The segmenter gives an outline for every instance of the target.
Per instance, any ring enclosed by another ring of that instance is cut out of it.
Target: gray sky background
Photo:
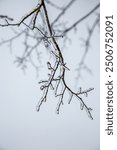
[[[36,78],[35,70],[29,65],[25,75],[24,74],[13,62],[15,58],[14,54],[19,51],[21,51],[21,47],[18,43],[14,43],[13,53],[11,56],[8,45],[1,46],[0,49],[0,150],[99,150],[100,145],[99,140],[99,102],[100,98],[99,93],[99,28],[97,27],[92,37],[91,42],[91,47],[86,59],[86,64],[90,67],[92,71],[92,75],[88,74],[86,71],[82,72],[83,79],[79,80],[76,86],[81,86],[85,89],[92,87],[96,89],[89,94],[88,98],[83,97],[85,101],[89,107],[93,108],[92,114],[94,118],[93,121],[89,119],[84,109],[82,112],[80,109],[79,100],[78,102],[75,98],[69,106],[67,103],[67,97],[65,100],[65,105],[61,106],[60,115],[55,114],[57,99],[50,93],[48,97],[48,101],[42,106],[40,112],[36,113],[36,105],[38,101],[42,94],[39,88],[38,81],[44,78],[47,73],[44,68],[45,67],[41,68],[39,74],[39,78]],[[93,19],[91,17],[88,19],[78,27],[77,33],[71,32],[69,35],[72,41],[71,44],[67,43],[66,47],[63,51],[63,54],[67,63],[67,66],[72,70],[69,72],[67,72],[66,80],[71,88],[75,89],[76,82],[75,78],[77,74],[76,69],[84,49],[81,47],[82,43],[81,44],[80,38],[87,37],[86,25],[91,24]],[[17,20],[19,19],[36,5],[37,0],[25,0],[25,2],[22,0],[0,0],[0,14],[5,14],[11,16]],[[74,9],[70,9],[66,17],[70,21],[74,21],[75,19],[79,18],[85,14],[99,2],[98,0],[78,0],[74,6],[73,5]],[[5,29],[0,29],[0,38],[5,37],[11,37],[10,32]],[[42,64],[45,59],[47,54],[45,51],[42,55]],[[63,1],[61,0],[59,2],[62,6],[63,2],[65,5],[68,0]],[[48,14],[52,17],[54,16],[51,9]],[[54,2],[58,2],[57,0]]]

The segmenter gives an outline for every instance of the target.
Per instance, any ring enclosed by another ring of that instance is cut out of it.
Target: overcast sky
[[[15,59],[15,55],[16,51],[21,51],[21,46],[16,43],[13,44],[14,47],[11,55],[10,53],[8,45],[0,46],[0,150],[99,150],[100,145],[99,140],[99,122],[99,102],[100,98],[99,93],[99,27],[96,28],[91,40],[91,47],[86,59],[86,62],[92,71],[92,74],[90,74],[85,71],[82,72],[82,78],[77,83],[75,79],[77,74],[76,69],[83,50],[82,44],[80,40],[83,37],[87,37],[87,33],[86,26],[91,24],[94,19],[92,16],[79,26],[76,35],[72,31],[69,36],[72,40],[71,44],[67,43],[67,47],[63,51],[63,55],[65,56],[65,60],[71,71],[67,73],[66,80],[69,85],[75,90],[76,85],[81,86],[85,89],[92,87],[94,87],[94,91],[91,92],[87,98],[83,97],[85,101],[89,107],[93,108],[92,113],[94,120],[90,120],[87,115],[85,110],[80,110],[79,100],[78,102],[75,98],[69,106],[67,103],[67,98],[65,99],[66,103],[61,107],[60,116],[55,113],[57,101],[55,97],[54,97],[52,93],[49,93],[48,100],[41,108],[40,112],[36,112],[36,105],[41,95],[40,89],[38,83],[39,80],[43,79],[45,73],[46,75],[47,73],[44,68],[40,69],[39,76],[40,77],[36,78],[36,74],[34,69],[29,65],[25,75],[21,69],[17,68],[13,62]],[[24,14],[30,10],[35,6],[37,1],[31,0],[20,1],[14,0],[0,0],[0,14],[9,15],[17,20],[21,18]],[[73,21],[89,11],[100,1],[97,0],[78,0],[73,7],[75,8],[70,10],[65,18],[69,16],[68,22]],[[9,37],[11,36],[7,30],[0,28],[0,38],[4,37]],[[50,16],[54,17],[52,9],[49,12]],[[61,4],[64,2],[61,0],[58,2]],[[42,55],[48,55],[48,53],[43,53]],[[64,3],[65,4],[68,0],[65,0]],[[41,60],[43,63],[43,56]]]

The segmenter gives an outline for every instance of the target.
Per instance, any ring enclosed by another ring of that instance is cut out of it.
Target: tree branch
[[[95,11],[100,7],[100,4],[97,4],[93,9],[84,16],[78,20],[72,25],[65,30],[64,29],[63,34],[65,34],[71,30],[73,29],[79,24],[87,18]]]
[[[66,70],[70,70],[64,61],[64,57],[63,56],[60,48],[57,42],[56,37],[62,37],[58,35],[55,35],[54,30],[53,32],[54,25],[61,17],[66,11],[76,0],[71,0],[66,7],[63,8],[60,13],[52,23],[50,23],[50,22],[47,9],[45,4],[45,0],[41,0],[40,4],[39,4],[29,13],[23,17],[19,23],[16,23],[12,24],[7,21],[9,20],[6,20],[6,24],[0,24],[1,27],[12,26],[19,26],[23,23],[27,28],[28,26],[28,31],[23,31],[23,33],[19,34],[16,36],[10,39],[11,41],[18,37],[22,34],[25,33],[25,40],[24,44],[25,46],[25,50],[22,57],[17,57],[17,61],[19,65],[24,64],[24,63],[28,57],[29,59],[31,56],[32,51],[36,49],[36,48],[42,40],[47,42],[53,49],[52,51],[51,49],[51,53],[55,59],[54,65],[53,65],[49,62],[47,62],[47,67],[50,72],[48,75],[48,79],[44,81],[40,81],[39,83],[42,84],[40,88],[43,92],[43,94],[37,105],[36,110],[39,111],[42,104],[47,101],[47,98],[49,90],[54,90],[55,97],[59,99],[56,110],[57,114],[59,114],[61,106],[62,105],[64,104],[64,100],[65,94],[67,91],[69,93],[69,97],[68,104],[70,104],[73,99],[73,97],[76,97],[79,101],[81,110],[85,109],[90,119],[93,119],[91,112],[92,109],[86,105],[82,97],[80,96],[83,95],[88,96],[88,93],[95,89],[94,88],[90,88],[86,90],[79,89],[81,90],[75,93],[68,85],[65,80],[65,78]],[[45,31],[36,26],[37,20],[37,16],[38,18],[39,12],[43,9],[44,16],[43,20],[45,20],[46,25],[48,29],[49,30]],[[93,8],[90,12],[79,20],[75,22],[72,26],[64,30],[64,34],[68,33],[71,30],[93,13],[95,10],[99,8],[99,4]],[[35,29],[41,34],[37,35],[33,35],[36,40],[36,44],[35,45],[30,47],[27,43],[27,38],[30,37],[34,37],[29,34],[29,29],[31,30],[35,30]],[[27,24],[24,21],[31,16],[34,15],[31,21],[32,25],[32,28]],[[50,1],[46,0],[51,5],[55,7],[54,3],[50,3]],[[61,85],[62,89],[60,93],[59,90],[58,90]],[[8,41],[4,41],[5,44]],[[32,61],[31,59],[32,64],[35,66]],[[57,74],[59,71],[59,75]]]
[[[48,67],[49,65],[48,69],[52,71],[51,72],[49,79],[44,83],[45,84],[41,86],[41,90],[44,90],[44,94],[38,103],[37,107],[37,111],[39,111],[42,104],[42,103],[46,101],[48,93],[48,91],[50,87],[51,84],[52,86],[52,82],[56,81],[57,83],[58,81],[55,91],[55,96],[60,98],[59,99],[59,100],[56,111],[57,111],[57,114],[59,114],[59,109],[60,111],[61,104],[63,104],[63,98],[66,90],[73,96],[71,97],[75,96],[80,102],[80,105],[82,105],[82,111],[85,107],[86,112],[87,112],[89,117],[92,119],[93,119],[93,118],[90,111],[93,109],[87,107],[87,106],[84,102],[82,98],[79,96],[82,94],[86,94],[87,96],[88,92],[89,92],[93,90],[93,88],[89,88],[91,89],[85,91],[81,91],[78,93],[73,92],[68,86],[65,81],[65,68],[63,64],[64,64],[64,59],[63,57],[60,49],[57,42],[56,41],[54,37],[52,37],[51,41],[53,44],[54,50],[55,48],[55,53],[57,54],[56,59],[56,61],[54,67],[51,66],[50,62],[48,62]],[[49,19],[48,14],[44,1],[43,2],[43,7],[45,15],[46,21],[48,28],[50,36],[52,36],[53,33],[52,30]],[[61,82],[62,85],[63,83],[63,89],[60,94],[57,94],[58,88]],[[55,75],[58,69],[60,69],[60,75],[58,79],[55,78]]]

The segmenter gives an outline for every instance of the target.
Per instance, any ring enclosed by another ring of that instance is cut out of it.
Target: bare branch
[[[53,66],[50,61],[47,61],[47,65],[49,73],[48,75],[48,79],[40,81],[39,84],[41,84],[40,89],[41,91],[42,89],[43,94],[37,105],[36,110],[39,111],[43,103],[47,101],[48,93],[51,90],[55,91],[54,92],[55,97],[59,99],[58,102],[56,110],[57,114],[59,114],[61,106],[63,105],[66,92],[70,93],[69,94],[68,104],[70,104],[74,97],[80,102],[80,106],[81,110],[85,109],[90,119],[93,119],[91,112],[92,109],[88,107],[81,96],[81,95],[85,95],[87,98],[88,94],[95,88],[90,88],[86,90],[82,90],[81,87],[78,92],[74,92],[68,85],[65,79],[66,70],[70,70],[64,61],[64,59],[61,48],[60,47],[57,42],[56,38],[64,36],[60,34],[62,33],[58,28],[59,35],[55,33],[56,32],[52,29],[59,24],[55,25],[59,20],[67,11],[72,5],[76,0],[70,0],[70,1],[64,8],[60,8],[52,2],[49,0],[41,0],[40,4],[39,4],[29,13],[22,18],[18,23],[14,23],[14,24],[7,22],[11,20],[7,17],[4,17],[6,21],[6,24],[0,24],[1,27],[12,26],[20,26],[21,24],[25,25],[26,29],[15,35],[15,36],[8,40],[4,40],[0,43],[1,45],[5,43],[14,41],[16,39],[22,35],[24,35],[25,36],[24,41],[24,46],[25,48],[22,57],[17,56],[16,63],[17,61],[18,66],[22,66],[23,69],[25,69],[27,61],[31,61],[29,62],[38,70],[38,66],[34,64],[31,55],[34,52],[36,52],[36,49],[42,41],[46,42],[47,44],[48,45],[52,47],[51,53],[55,61]],[[100,4],[98,4],[89,12],[83,17],[74,23],[68,28],[67,29],[64,25],[64,29],[63,32],[65,37],[67,37],[66,34],[73,29],[80,23],[87,18],[94,12],[99,8]],[[45,1],[50,5],[55,8],[60,10],[59,14],[51,24],[50,21],[45,3]],[[88,39],[85,44],[86,44],[87,50],[86,48],[86,52],[83,57],[82,63],[84,62],[90,41],[90,39],[97,23],[96,21],[95,23],[89,31],[89,34]],[[40,19],[45,23],[48,30],[46,32],[46,29],[37,24],[37,19],[39,15],[39,13],[43,11],[44,16]],[[30,45],[28,42],[28,37],[33,38],[34,38],[36,42],[35,43],[34,45]],[[32,17],[31,22],[29,25],[25,23],[26,19],[28,19],[31,15]],[[33,30],[38,31],[32,35],[31,33],[30,35],[30,31],[35,31]],[[62,85],[62,89],[63,90],[59,91],[59,87],[61,87]],[[58,74],[59,71],[59,76]]]
[[[90,46],[90,41],[94,31],[100,20],[100,19],[99,15],[98,15],[92,26],[93,27],[88,28],[88,36],[86,40],[84,39],[82,40],[85,48],[85,50],[80,62],[78,68],[76,70],[78,73],[76,79],[78,80],[81,76],[81,70],[85,69],[86,70],[90,73],[91,73],[90,69],[88,67],[85,63],[85,60],[89,50]]]
[[[91,109],[87,107],[88,106],[84,103],[83,99],[78,95],[85,94],[89,94],[87,93],[93,90],[93,88],[85,91],[81,91],[78,93],[73,92],[68,86],[65,81],[65,68],[60,64],[64,64],[64,60],[60,49],[54,37],[52,37],[51,41],[52,41],[54,48],[57,54],[56,61],[54,66],[53,68],[50,62],[47,63],[48,67],[48,69],[52,71],[51,72],[50,76],[48,80],[43,83],[45,84],[41,86],[41,90],[44,90],[44,94],[38,103],[37,107],[37,111],[39,111],[42,104],[44,102],[47,100],[48,91],[50,87],[51,84],[52,86],[52,82],[55,81],[56,81],[55,96],[58,97],[59,97],[59,101],[57,107],[57,114],[59,114],[59,109],[60,111],[61,104],[63,104],[63,99],[66,89],[70,94],[71,95],[72,95],[71,99],[70,97],[70,102],[71,102],[73,95],[74,96],[79,100],[82,105],[82,111],[84,107],[86,111],[87,112],[89,117],[92,119],[93,119],[93,118],[90,111],[91,111]],[[44,11],[47,24],[50,36],[52,36],[53,33],[52,30],[49,19],[47,10],[44,1],[43,3],[43,7]],[[60,83],[63,85],[63,89],[60,94],[57,94],[58,87],[60,84]],[[60,78],[58,80],[54,78],[56,73],[59,68],[60,70]]]
[[[15,23],[13,24],[9,23],[6,19],[6,24],[2,24],[4,25],[0,24],[1,27],[12,26],[20,26],[24,21],[25,20],[29,17],[36,12],[35,18],[36,20],[36,16],[37,16],[39,12],[41,7],[42,7],[42,4],[43,0],[41,0],[41,4],[38,4],[36,8],[35,8],[29,13],[24,16],[19,23]],[[34,22],[35,24],[35,21]]]
[[[62,10],[61,12],[52,23],[51,26],[53,26],[56,22],[57,24],[57,22],[64,14],[72,5],[76,0],[71,0]]]
[[[100,4],[97,4],[91,11],[84,16],[78,20],[72,25],[64,31],[63,30],[64,34],[65,34],[71,30],[73,29],[79,24],[87,18],[92,14],[93,14],[93,12],[97,10],[100,6]]]

